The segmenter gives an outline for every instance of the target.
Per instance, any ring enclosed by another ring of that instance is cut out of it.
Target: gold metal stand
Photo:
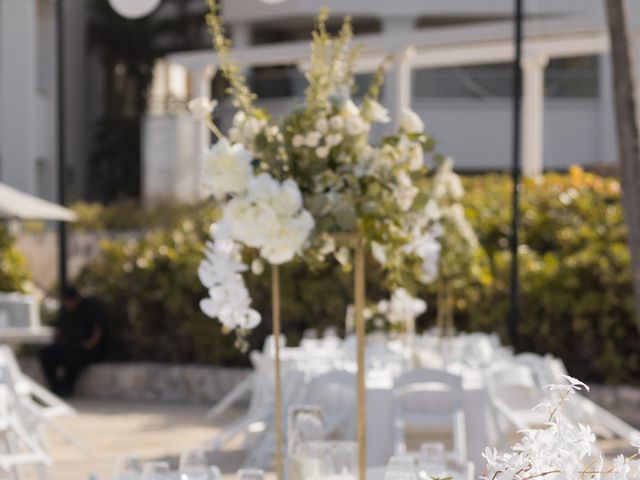
[[[366,468],[367,464],[366,455],[367,446],[366,435],[366,396],[365,377],[366,373],[365,356],[365,350],[366,338],[364,313],[366,292],[365,291],[365,256],[363,238],[358,234],[355,238],[354,253],[354,286],[357,347],[357,432],[358,452],[359,480],[366,480]]]
[[[276,468],[276,480],[284,480],[283,469],[283,458],[282,405],[282,393],[281,374],[280,351],[281,321],[280,294],[280,273],[278,265],[271,265],[272,285],[272,311],[273,333],[275,344],[275,366],[274,370],[275,374],[275,410],[274,414],[275,426],[276,456],[275,460]]]

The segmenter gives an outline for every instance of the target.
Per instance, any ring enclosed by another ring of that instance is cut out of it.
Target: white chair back
[[[487,385],[491,394],[504,402],[511,408],[518,410],[529,410],[539,404],[542,400],[541,393],[536,382],[532,371],[528,366],[515,364],[507,367],[492,371],[487,374]]]
[[[331,436],[340,435],[343,440],[352,439],[355,425],[353,421],[356,402],[356,375],[351,372],[336,370],[320,375],[313,380],[309,386],[306,397],[307,403],[312,403],[321,406],[324,413],[326,435]]]
[[[396,379],[394,386],[394,420],[396,431],[396,450],[400,453],[406,449],[405,436],[408,428],[423,430],[446,427],[451,430],[453,443],[453,450],[456,460],[461,463],[466,463],[467,458],[466,445],[465,417],[463,402],[462,380],[459,376],[439,370],[417,369],[405,373]]]
[[[276,336],[272,335],[267,336],[263,345],[263,353],[268,356],[273,356],[275,353],[275,337]],[[281,334],[280,337],[280,348],[282,349],[286,348],[287,341],[285,335]]]

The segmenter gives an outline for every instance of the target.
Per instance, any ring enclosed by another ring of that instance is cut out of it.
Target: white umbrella
[[[50,220],[72,222],[77,221],[77,215],[69,209],[59,205],[25,193],[0,182],[0,219],[37,220]]]

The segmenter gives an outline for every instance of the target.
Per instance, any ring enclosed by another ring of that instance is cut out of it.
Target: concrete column
[[[522,155],[523,175],[529,177],[539,176],[543,171],[544,141],[543,137],[544,117],[544,76],[545,68],[548,62],[548,57],[543,54],[524,58],[521,64],[523,72],[523,107],[522,112],[523,116],[522,129]]]
[[[409,46],[396,53],[393,57],[393,62],[390,67],[388,77],[385,86],[385,102],[390,111],[390,115],[392,120],[391,124],[394,129],[399,125],[401,117],[401,113],[403,109],[411,106],[412,92],[412,74],[411,59],[415,54],[415,49]]]
[[[0,180],[30,194],[37,194],[36,175],[36,153],[38,116],[37,115],[36,81],[37,7],[35,0],[0,0],[0,106]]]
[[[251,35],[252,33],[251,24],[247,23],[237,23],[232,25],[231,32],[232,48],[243,48],[247,47],[251,45]]]
[[[600,137],[600,155],[597,161],[609,164],[617,162],[616,127],[613,102],[613,82],[611,60],[610,54],[603,54],[598,57],[598,90],[599,118],[598,118]],[[635,78],[640,78],[637,74]]]
[[[178,190],[175,195],[180,199],[189,201],[198,199],[200,195],[200,186],[202,166],[202,152],[211,145],[211,134],[206,124],[202,121],[194,119],[193,150],[188,158],[183,159],[185,165],[178,166],[177,175],[177,180]],[[191,98],[203,97],[207,98],[211,98],[211,84],[215,70],[212,68],[206,68],[202,69],[189,71],[189,83]]]

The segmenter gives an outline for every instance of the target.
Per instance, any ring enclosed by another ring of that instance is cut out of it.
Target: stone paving
[[[181,451],[187,448],[201,446],[214,437],[220,426],[232,420],[241,412],[235,410],[217,423],[206,421],[205,416],[208,408],[204,406],[139,403],[83,399],[70,402],[80,413],[74,417],[59,419],[60,424],[73,434],[84,441],[94,455],[88,456],[53,432],[48,431],[49,449],[55,463],[48,470],[49,480],[88,480],[93,473],[101,480],[110,480],[115,459],[122,455],[135,454],[144,460],[167,460],[176,466]],[[211,459],[222,469],[225,479],[235,478],[235,473],[241,465],[243,454],[240,450],[231,450],[219,454]],[[24,469],[25,479],[36,478],[35,472]]]
[[[88,480],[93,473],[101,480],[110,480],[114,461],[119,455],[136,454],[144,460],[160,459],[169,461],[176,467],[179,453],[187,448],[205,445],[207,441],[213,438],[222,425],[226,424],[241,414],[242,410],[234,410],[216,422],[205,421],[208,406],[194,405],[86,399],[80,399],[70,402],[80,412],[74,417],[59,419],[60,424],[84,442],[94,453],[89,457],[54,432],[47,433],[50,450],[54,463],[48,470],[49,480]],[[242,463],[243,455],[239,444],[230,446],[228,450],[211,456],[211,461],[220,467],[226,480],[235,479],[235,473]],[[634,453],[625,441],[614,439],[599,442],[599,446],[607,456],[623,453]],[[616,412],[635,426],[640,427],[640,410],[635,409]],[[34,473],[25,469],[23,479],[30,480],[36,477]]]

